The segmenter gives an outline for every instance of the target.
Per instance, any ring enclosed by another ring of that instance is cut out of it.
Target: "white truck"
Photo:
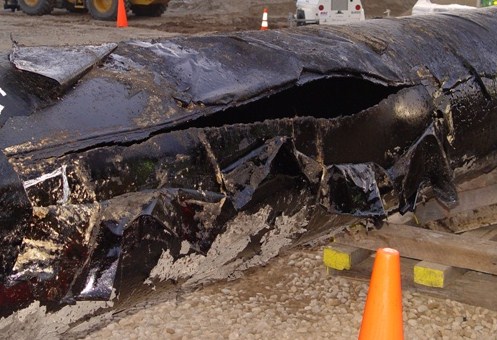
[[[421,15],[434,13],[449,12],[457,11],[462,10],[467,10],[476,9],[476,7],[464,5],[456,4],[439,4],[433,3],[429,0],[418,0],[413,7],[412,11],[412,15]]]
[[[297,9],[293,19],[297,25],[316,24],[322,24],[326,25],[341,24],[361,21],[365,19],[364,9],[360,0],[297,0],[296,4]]]

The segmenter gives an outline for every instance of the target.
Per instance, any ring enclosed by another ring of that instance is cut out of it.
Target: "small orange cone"
[[[126,9],[125,5],[124,0],[118,0],[117,19],[117,27],[119,28],[124,27],[128,27],[128,23],[127,18]]]
[[[400,265],[400,256],[397,250],[389,248],[382,248],[377,250],[373,268],[359,336],[359,340],[403,340],[402,300],[401,286]]]
[[[262,22],[260,30],[268,30],[268,12],[267,8],[265,8],[263,13]]]

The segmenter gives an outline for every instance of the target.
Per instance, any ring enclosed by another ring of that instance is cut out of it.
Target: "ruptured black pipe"
[[[129,42],[98,46],[17,48],[0,60],[0,172],[0,306],[0,329],[7,331],[15,312],[25,308],[28,315],[35,301],[45,307],[47,319],[85,300],[104,302],[80,317],[109,308],[109,301],[121,309],[149,296],[153,288],[180,288],[227,277],[240,270],[265,262],[287,248],[362,218],[378,224],[391,213],[415,210],[420,192],[431,193],[450,210],[457,202],[456,184],[463,177],[471,177],[496,166],[497,134],[497,8],[488,8],[469,12],[369,21],[352,25],[247,32]]]

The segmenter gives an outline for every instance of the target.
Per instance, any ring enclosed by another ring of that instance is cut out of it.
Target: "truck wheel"
[[[155,4],[151,5],[135,5],[131,7],[132,12],[137,16],[159,17],[165,12],[166,8],[166,6],[162,4]]]
[[[51,13],[55,6],[55,0],[19,0],[18,3],[21,10],[25,13],[29,15],[42,15]]]
[[[117,14],[118,0],[86,0],[86,6],[90,14],[94,19],[108,21],[116,20]],[[128,1],[125,1],[126,5]],[[130,8],[127,5],[126,8]]]

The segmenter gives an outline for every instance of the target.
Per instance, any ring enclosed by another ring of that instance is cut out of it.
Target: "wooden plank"
[[[421,293],[441,298],[449,299],[476,306],[484,307],[485,308],[496,311],[497,309],[497,294],[492,293],[497,285],[497,277],[493,275],[472,271],[467,271],[467,272],[449,283],[445,288],[441,289],[418,285],[414,287],[410,287]]]
[[[456,206],[449,210],[437,200],[429,190],[426,194],[430,199],[426,201],[419,202],[414,213],[409,212],[403,215],[397,213],[390,215],[387,219],[390,223],[416,225],[429,229],[443,231],[449,230],[453,232],[460,233],[479,228],[480,227],[497,223],[497,215],[494,213],[497,206],[497,168],[490,172],[471,179],[466,180],[457,184],[458,201]]]
[[[461,268],[469,269],[491,274],[497,274],[497,242],[467,236],[463,237],[453,234],[435,231],[402,225],[385,225],[379,230],[357,233],[353,235],[339,234],[334,237],[336,242],[352,246],[373,250],[383,247],[390,247],[399,250],[401,256],[428,261]]]
[[[435,220],[452,217],[462,212],[479,208],[495,204],[497,204],[497,184],[493,184],[482,188],[460,192],[458,192],[458,202],[457,206],[449,210],[435,199],[430,200],[423,204],[419,204],[416,208],[415,214],[420,224]]]
[[[432,263],[427,261],[422,261],[414,266],[414,282],[418,284],[439,288],[445,288],[447,284],[454,280],[457,277],[467,272],[467,270],[451,266],[447,266],[436,263]],[[470,237],[494,241],[497,240],[497,226],[493,225],[493,226],[482,227],[477,229],[471,230],[461,234],[461,237]]]
[[[483,188],[493,184],[497,184],[497,167],[491,171],[487,173],[485,173],[473,178],[465,180],[456,184],[457,191],[459,192],[477,189],[478,188]],[[458,177],[460,176],[455,176]]]
[[[497,225],[491,225],[468,231],[460,235],[463,236],[468,237],[479,238],[493,241],[497,241]]]
[[[454,214],[447,218],[427,222],[421,225],[427,229],[442,231],[448,231],[456,233],[461,233],[472,230],[478,229],[484,226],[489,226],[497,223],[497,204],[485,206],[475,209],[464,211]],[[408,225],[413,223],[404,223]]]
[[[457,205],[450,210],[433,198],[425,202],[421,202],[416,206],[415,218],[398,224],[419,224],[428,229],[444,231],[448,230],[459,233],[478,228],[485,225],[489,225],[497,223],[497,215],[494,213],[497,206],[497,168],[490,172],[457,184],[458,200]],[[395,215],[392,220],[395,223]],[[402,216],[403,219],[410,216]]]
[[[473,271],[469,271],[448,282],[446,286],[442,289],[415,284],[413,275],[414,271],[414,267],[418,262],[417,260],[401,257],[401,267],[402,289],[404,292],[409,291],[414,291],[423,294],[440,298],[453,300],[472,305],[479,306],[492,310],[497,311],[497,294],[493,293],[497,285],[497,276]],[[370,257],[362,262],[352,267],[351,270],[343,271],[330,270],[333,275],[337,275],[365,282],[369,282],[373,265],[374,259]]]

